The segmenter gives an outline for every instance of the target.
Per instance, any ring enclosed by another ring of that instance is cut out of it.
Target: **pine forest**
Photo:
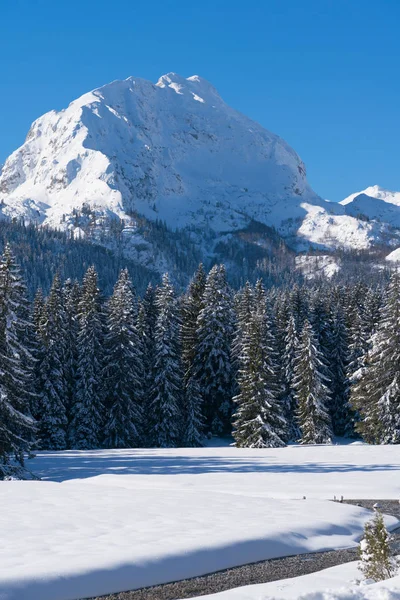
[[[179,294],[167,273],[158,285],[149,284],[145,292],[139,296],[127,268],[122,268],[110,296],[103,295],[95,266],[89,266],[82,280],[62,279],[57,272],[46,295],[39,287],[32,303],[10,244],[5,246],[0,263],[0,434],[1,474],[3,478],[23,470],[28,457],[38,450],[149,447],[201,447],[212,436],[232,436],[236,447],[264,448],[284,446],[293,441],[303,444],[328,444],[338,437],[360,438],[372,444],[400,444],[400,278],[397,272],[370,285],[357,280],[350,283],[322,281],[266,288],[261,279],[235,290],[229,285],[224,265],[214,265],[208,274],[201,263],[186,289]]]

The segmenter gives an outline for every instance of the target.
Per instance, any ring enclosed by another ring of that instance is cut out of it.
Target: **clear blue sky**
[[[98,0],[2,0],[0,20],[0,163],[22,143],[32,120],[51,109],[61,109],[81,94],[110,81],[132,75],[156,81],[161,74],[174,71],[184,76],[198,74],[211,81],[227,102],[288,141],[305,161],[310,183],[321,196],[336,201],[373,183],[400,191],[400,37],[399,32],[400,2],[395,0]]]

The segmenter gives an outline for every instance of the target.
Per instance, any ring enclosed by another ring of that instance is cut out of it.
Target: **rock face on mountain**
[[[82,96],[60,112],[51,111],[34,122],[23,145],[8,158],[0,174],[0,201],[3,216],[30,220],[56,228],[70,229],[113,248],[112,234],[117,231],[124,251],[140,261],[159,269],[168,268],[168,260],[160,244],[156,253],[146,233],[147,224],[160,222],[170,231],[186,231],[202,258],[212,256],[216,246],[257,223],[270,228],[293,249],[300,250],[313,246],[319,248],[367,248],[374,243],[386,242],[396,236],[388,224],[359,218],[355,200],[337,204],[324,201],[308,185],[304,164],[296,153],[280,138],[228,106],[210,83],[197,76],[186,78],[170,73],[161,77],[156,85],[134,77],[111,83]],[[252,242],[261,244],[253,235]]]

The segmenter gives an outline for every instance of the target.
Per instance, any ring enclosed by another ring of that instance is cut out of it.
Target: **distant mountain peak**
[[[391,191],[382,187],[378,185],[372,185],[359,192],[354,193],[342,200],[339,204],[346,205],[354,201],[358,196],[363,195],[382,200],[389,203],[396,204],[400,205],[400,192]]]

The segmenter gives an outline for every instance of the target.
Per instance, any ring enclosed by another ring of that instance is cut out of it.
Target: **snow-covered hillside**
[[[383,188],[378,185],[370,186],[363,190],[352,194],[339,203],[343,205],[347,205],[353,202],[359,195],[363,194],[372,198],[378,199],[383,201],[389,203],[400,206],[400,192],[394,192]]]
[[[312,190],[306,179],[305,166],[293,149],[279,137],[228,106],[210,83],[197,76],[185,78],[171,72],[161,77],[157,84],[133,77],[106,85],[82,96],[60,112],[51,111],[34,122],[23,145],[8,158],[0,174],[0,199],[3,215],[28,219],[57,228],[73,228],[81,235],[88,235],[85,226],[109,231],[109,218],[124,219],[123,249],[142,263],[151,264],[153,249],[137,222],[163,220],[170,229],[189,228],[205,256],[211,253],[221,236],[245,229],[253,220],[274,227],[294,248],[305,249],[311,244],[317,247],[368,248],[372,243],[391,240],[392,233],[386,223],[360,221],[347,211],[345,206],[324,201]],[[156,268],[168,267],[161,252]]]
[[[351,195],[342,201],[341,203],[345,208],[347,214],[354,217],[368,218],[370,221],[374,220],[388,223],[396,227],[400,227],[400,192],[391,192],[376,185],[371,186],[360,192]]]

